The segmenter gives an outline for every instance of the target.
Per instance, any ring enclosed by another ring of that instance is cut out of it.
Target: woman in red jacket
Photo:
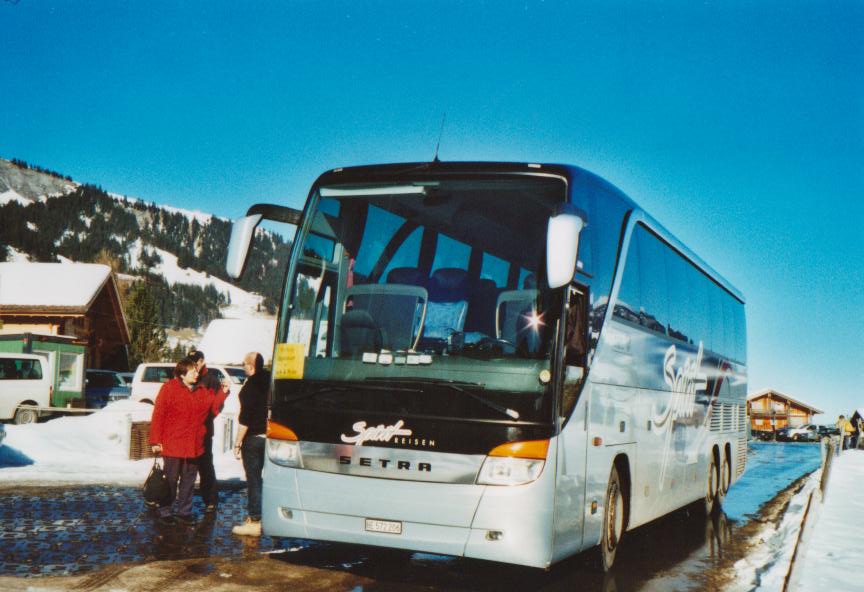
[[[219,393],[205,387],[194,387],[199,375],[195,363],[187,357],[178,362],[174,370],[174,378],[163,385],[157,397],[151,421],[150,441],[154,454],[161,454],[164,458],[164,468],[172,494],[172,500],[158,510],[161,523],[170,525],[179,522],[186,524],[194,523],[192,512],[192,497],[197,470],[197,459],[204,453],[205,420],[210,412],[217,416],[228,393],[228,385],[223,383]],[[177,506],[176,518],[172,516],[172,506],[176,500]]]

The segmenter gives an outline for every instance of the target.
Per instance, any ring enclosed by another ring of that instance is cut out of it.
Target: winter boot
[[[252,520],[251,518],[247,517],[244,523],[240,525],[234,526],[232,530],[233,534],[243,536],[261,536],[261,524],[260,520]]]

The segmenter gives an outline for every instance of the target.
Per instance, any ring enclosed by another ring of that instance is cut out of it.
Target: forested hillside
[[[224,264],[231,227],[230,222],[214,217],[205,217],[203,222],[188,213],[162,208],[154,204],[114,197],[93,185],[80,185],[61,197],[28,201],[14,199],[0,204],[0,261],[5,261],[10,255],[7,245],[29,256],[31,261],[54,262],[61,256],[78,262],[111,261],[117,271],[145,278],[153,293],[163,326],[200,328],[219,315],[219,306],[226,304],[227,296],[211,286],[204,287],[186,284],[169,285],[164,279],[150,271],[162,261],[156,248],[176,255],[180,268],[189,268],[229,281],[224,271]],[[291,245],[272,233],[260,232],[256,236],[246,273],[236,285],[246,290],[264,295],[264,307],[272,314],[281,288],[273,279],[280,278]],[[52,171],[42,170],[47,175],[60,176]]]

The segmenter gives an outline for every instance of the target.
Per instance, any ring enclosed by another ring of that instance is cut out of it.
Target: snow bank
[[[758,591],[773,592],[782,590],[794,551],[804,514],[811,494],[819,486],[822,470],[820,469],[810,475],[801,490],[794,495],[789,502],[788,507],[779,525],[767,524],[753,537],[758,543],[749,555],[735,564],[736,580],[727,590],[732,591]]]
[[[267,365],[271,362],[274,345],[276,325],[276,319],[218,319],[210,322],[198,347],[205,355],[208,363],[217,364],[241,364],[245,355],[250,352],[255,351],[261,353]]]
[[[36,424],[6,426],[7,435],[0,452],[0,484],[35,484],[54,485],[71,483],[78,484],[141,484],[152,466],[152,459],[133,461],[128,459],[129,449],[130,425],[132,421],[149,421],[153,406],[126,400],[109,403],[103,410],[84,416],[67,416]],[[230,444],[232,437],[230,415],[224,413],[216,419],[214,439],[214,462],[219,480],[243,478],[242,464],[231,455]],[[227,441],[228,451],[222,448]]]
[[[799,556],[796,569],[799,581],[796,589],[801,591],[860,590],[864,587],[862,579],[862,567],[864,563],[864,547],[861,542],[864,531],[864,496],[861,491],[864,486],[864,450],[849,450],[834,458],[825,495],[806,545],[803,558]]]

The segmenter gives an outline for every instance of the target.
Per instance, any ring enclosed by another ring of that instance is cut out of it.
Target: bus
[[[239,278],[257,225],[263,218],[297,224],[278,314],[264,474],[262,527],[266,535],[342,542],[487,560],[543,568],[591,547],[601,570],[610,569],[625,532],[692,503],[714,513],[746,464],[746,349],[743,295],[612,184],[579,167],[550,164],[432,162],[338,168],[320,175],[311,189],[303,211],[257,203],[233,227],[226,270]]]

